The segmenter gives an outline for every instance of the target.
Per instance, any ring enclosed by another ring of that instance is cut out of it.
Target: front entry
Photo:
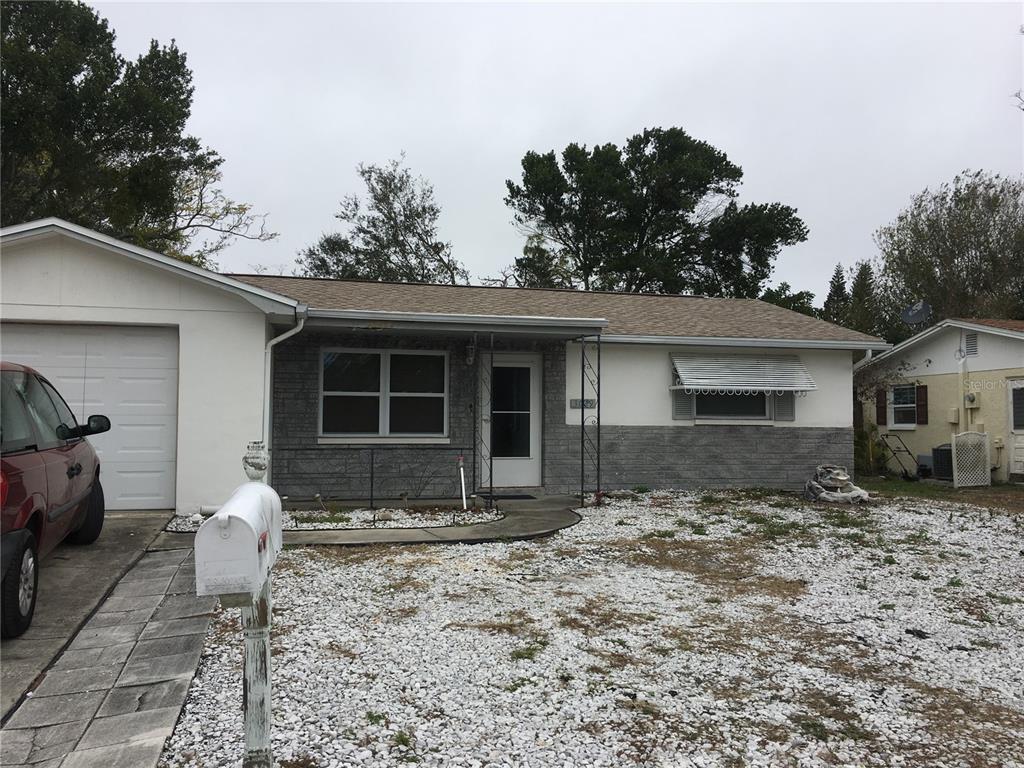
[[[483,440],[482,475],[484,488],[491,485],[489,472],[492,461],[494,476],[493,486],[500,488],[513,487],[536,487],[541,485],[541,457],[542,357],[534,354],[494,354],[493,373],[486,353],[481,361],[481,435]],[[487,386],[488,373],[491,380]]]
[[[1024,379],[1010,380],[1009,424],[1010,430],[1010,451],[1009,474],[1016,476],[1024,476]]]

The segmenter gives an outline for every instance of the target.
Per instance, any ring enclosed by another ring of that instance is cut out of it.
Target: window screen
[[[695,397],[696,417],[701,418],[767,418],[766,397],[765,393],[743,394],[744,395],[713,393],[697,393]]]

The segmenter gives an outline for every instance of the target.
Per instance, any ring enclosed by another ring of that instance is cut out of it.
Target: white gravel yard
[[[584,522],[545,540],[504,544],[290,550],[274,569],[274,748],[282,768],[325,766],[519,766],[534,768],[617,766],[847,765],[1024,766],[1024,520],[1011,514],[942,501],[900,499],[862,508],[813,507],[793,495],[730,493],[652,494],[583,511]],[[215,620],[186,707],[162,758],[163,767],[236,765],[241,759],[241,637],[235,630],[237,610]]]
[[[287,530],[339,530],[377,528],[421,528],[468,525],[493,521],[501,518],[505,514],[499,510],[473,509],[466,510],[438,507],[434,508],[394,508],[338,510],[284,510],[282,514],[282,529]],[[195,532],[205,518],[200,515],[175,515],[164,529],[171,532]]]

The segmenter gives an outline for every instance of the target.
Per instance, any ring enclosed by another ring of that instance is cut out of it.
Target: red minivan
[[[89,544],[97,539],[103,527],[104,503],[98,456],[85,437],[110,430],[110,420],[104,416],[90,416],[85,425],[79,425],[62,397],[50,383],[32,368],[0,361],[0,529],[2,580],[2,638],[16,637],[26,631],[31,622],[36,602],[39,560],[65,539],[76,544]]]

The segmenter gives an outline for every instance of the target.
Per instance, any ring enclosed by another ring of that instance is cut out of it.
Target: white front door
[[[528,354],[495,354],[490,386],[485,379],[490,372],[490,357],[485,353],[481,364],[481,434],[484,442],[482,486],[490,486],[490,467],[493,462],[494,487],[535,487],[541,485],[542,420],[542,359],[540,355]]]
[[[101,476],[107,509],[169,509],[175,506],[178,357],[177,329],[166,327],[4,323],[0,336],[3,359],[33,367],[51,381],[80,421],[95,413],[110,417],[111,431],[88,438],[101,460]]]
[[[1010,463],[1009,470],[1011,474],[1024,475],[1024,379],[1010,380],[1010,395],[1009,412],[1011,444],[1009,448],[1010,452]]]

